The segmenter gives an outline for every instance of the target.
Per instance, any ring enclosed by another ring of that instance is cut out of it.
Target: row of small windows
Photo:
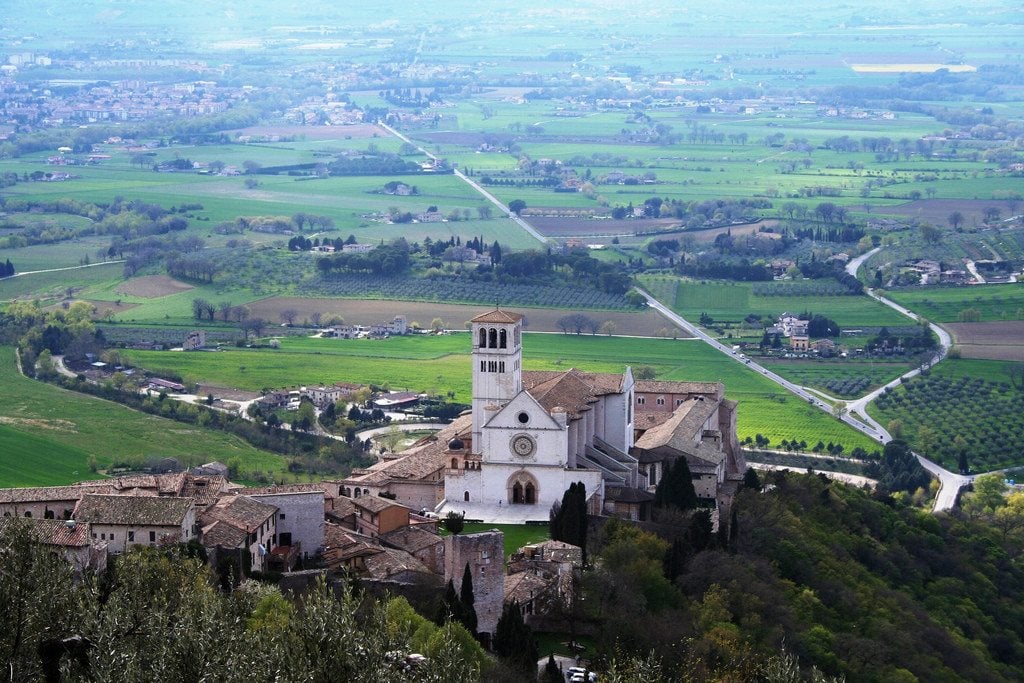
[[[644,405],[646,402],[646,397],[642,396],[638,396],[636,399],[636,403],[639,405]],[[657,406],[665,405],[666,401],[664,397],[657,397],[655,400]],[[685,400],[684,398],[677,398],[675,401],[675,406],[677,407],[683,404]]]
[[[480,372],[494,372],[505,373],[505,361],[482,361],[480,363]]]

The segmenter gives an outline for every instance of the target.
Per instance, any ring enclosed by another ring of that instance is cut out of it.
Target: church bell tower
[[[473,366],[472,381],[473,449],[478,452],[481,429],[488,417],[487,406],[502,406],[522,391],[521,364],[521,341],[522,315],[496,309],[471,319],[473,344],[472,360]]]

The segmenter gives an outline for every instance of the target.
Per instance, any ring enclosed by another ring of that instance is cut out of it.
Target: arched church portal
[[[529,472],[521,471],[512,475],[507,482],[508,501],[513,504],[522,504],[533,505],[537,503],[539,496],[539,487],[535,478]]]

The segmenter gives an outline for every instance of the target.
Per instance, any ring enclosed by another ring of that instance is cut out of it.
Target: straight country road
[[[517,214],[509,210],[508,206],[503,203],[491,193],[457,169],[454,169],[453,173],[496,206],[502,213],[515,222],[529,234],[542,244],[547,244],[547,238]],[[437,161],[438,157],[414,142],[402,133],[382,122],[378,122],[378,125],[402,141],[414,146],[422,153],[432,160]]]

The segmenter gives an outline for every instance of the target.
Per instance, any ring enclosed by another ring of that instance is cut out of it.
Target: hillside
[[[847,680],[1020,680],[1024,673],[1024,649],[1020,636],[1024,619],[1024,576],[1018,563],[1022,548],[1020,532],[1009,528],[1005,532],[981,521],[926,514],[873,498],[865,492],[808,474],[776,477],[765,494],[746,490],[737,499],[735,536],[729,550],[709,550],[696,554],[671,589],[651,590],[659,582],[631,569],[630,583],[649,597],[646,609],[643,598],[600,625],[605,651],[612,651],[617,640],[621,652],[643,653],[652,647],[662,658],[665,674],[693,675],[698,681],[711,673],[734,672],[740,680],[784,649],[798,656],[801,664]],[[619,597],[592,596],[608,609],[630,591],[619,590]],[[606,577],[624,569],[604,568]],[[646,546],[637,543],[638,555]]]

